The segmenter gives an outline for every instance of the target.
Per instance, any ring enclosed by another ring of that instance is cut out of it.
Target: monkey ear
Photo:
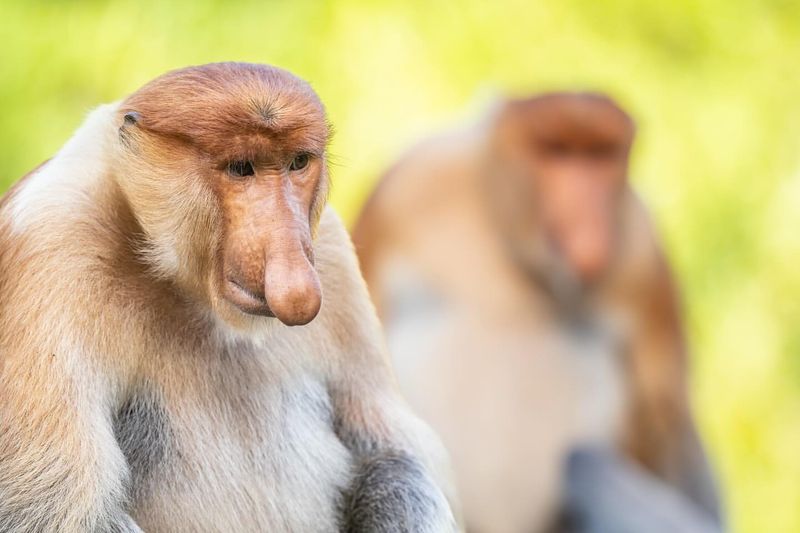
[[[127,111],[123,117],[123,122],[118,131],[119,138],[123,145],[129,147],[131,142],[131,132],[129,128],[138,124],[141,118],[140,114],[135,111]]]
[[[124,122],[123,126],[129,126],[137,124],[141,118],[139,113],[135,111],[126,112],[123,118]]]

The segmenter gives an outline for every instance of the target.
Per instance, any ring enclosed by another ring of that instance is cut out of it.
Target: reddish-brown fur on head
[[[288,325],[305,324],[315,317],[321,305],[321,291],[314,264],[311,244],[328,188],[325,154],[329,133],[323,106],[310,86],[286,71],[264,65],[221,63],[173,71],[153,81],[126,99],[119,108],[119,132],[126,174],[119,179],[143,227],[155,269],[176,277],[184,286],[206,296],[218,312],[236,322],[229,303],[245,314],[275,316]]]
[[[122,114],[135,113],[138,126],[156,134],[189,144],[205,155],[215,159],[229,160],[235,157],[243,157],[267,160],[281,150],[302,150],[321,157],[329,135],[324,109],[316,94],[308,84],[286,71],[263,65],[239,63],[219,63],[177,70],[166,74],[149,83],[125,100],[120,108]]]
[[[497,168],[491,169],[493,197],[500,207],[496,212],[515,252],[534,269],[541,272],[571,271],[582,286],[593,282],[605,272],[613,259],[619,201],[627,185],[628,158],[635,127],[629,116],[607,97],[589,93],[552,93],[528,99],[509,102],[500,114],[492,142],[490,159]],[[546,264],[554,261],[564,262],[561,269]]]

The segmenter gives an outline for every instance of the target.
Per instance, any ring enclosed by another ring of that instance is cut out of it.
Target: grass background
[[[333,202],[350,222],[380,171],[416,138],[476,112],[494,96],[560,88],[588,88],[608,91],[633,113],[641,127],[633,159],[633,177],[658,219],[685,292],[694,358],[693,388],[700,424],[722,479],[735,532],[800,532],[800,231],[800,3],[795,0],[676,0],[644,3],[638,0],[482,1],[445,2],[416,0],[399,3],[359,0],[319,2],[121,0],[116,2],[20,1],[0,0],[0,186],[2,190],[59,148],[95,104],[120,98],[169,68],[221,60],[265,62],[286,67],[312,82],[326,103],[337,132],[332,148],[335,162]]]

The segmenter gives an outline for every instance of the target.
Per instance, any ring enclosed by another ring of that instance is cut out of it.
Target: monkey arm
[[[344,511],[344,530],[351,533],[381,531],[397,533],[406,532],[453,532],[458,530],[450,505],[443,489],[441,472],[437,472],[437,454],[431,451],[434,443],[412,442],[418,439],[423,440],[431,437],[423,428],[417,427],[408,419],[408,413],[388,413],[392,408],[375,410],[375,406],[361,406],[373,411],[370,420],[344,420],[349,415],[358,415],[356,406],[349,404],[350,413],[343,413],[337,425],[338,435],[355,456],[355,475],[346,497]],[[386,431],[389,423],[397,434]]]
[[[0,369],[0,514],[0,530],[6,533],[57,531],[99,531],[119,533],[136,533],[141,531],[124,510],[127,469],[125,460],[113,436],[111,417],[105,410],[109,400],[106,387],[77,354],[45,351],[7,357]]]
[[[345,504],[345,530],[349,532],[454,532],[457,528],[446,494],[452,495],[446,470],[444,450],[432,432],[412,414],[397,392],[377,319],[367,294],[349,238],[339,220],[329,209],[323,217],[316,251],[317,263],[323,282],[324,300],[335,305],[326,305],[312,325],[334,333],[332,340],[325,343],[326,360],[332,363],[329,381],[329,390],[333,405],[335,432],[354,456],[356,471]]]
[[[720,533],[721,527],[697,506],[672,488],[634,464],[609,451],[593,449],[576,451],[569,459],[566,472],[567,512],[577,530],[586,533],[635,533],[645,531],[652,533]]]
[[[342,441],[353,453],[356,467],[355,475],[345,501],[345,532],[449,532],[458,530],[446,494],[452,496],[452,490],[446,478],[444,453],[434,435],[414,417],[394,394],[389,383],[372,381],[366,383],[355,381],[335,385],[331,390],[336,416],[336,431]]]
[[[643,320],[633,340],[631,352],[634,379],[630,439],[635,456],[717,519],[721,518],[720,506],[712,472],[698,434],[689,402],[685,348],[680,318],[674,291],[663,259],[660,268],[662,278],[654,288],[641,316]]]
[[[109,524],[109,533],[144,533],[142,529],[137,525],[131,517],[124,513],[113,519]]]
[[[627,276],[627,285],[620,292],[626,300],[625,305],[634,311],[636,317],[630,341],[628,357],[631,397],[626,440],[628,452],[643,465],[677,488],[712,516],[721,521],[720,504],[712,472],[698,434],[691,410],[688,388],[687,350],[678,293],[666,260],[640,203],[638,207],[639,228],[645,228],[646,243],[639,252],[641,258],[638,269]]]

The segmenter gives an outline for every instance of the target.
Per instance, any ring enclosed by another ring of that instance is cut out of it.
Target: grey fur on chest
[[[232,375],[207,377],[205,393],[190,388],[188,395],[170,396],[157,384],[149,383],[137,387],[115,414],[114,435],[129,466],[129,511],[145,531],[329,531],[341,518],[342,497],[353,475],[351,455],[335,434],[330,399],[323,383],[311,376],[299,373],[273,380],[263,380],[257,375],[239,379],[239,387],[231,387]]]
[[[147,384],[137,388],[125,401],[115,415],[113,427],[115,438],[125,458],[130,470],[130,491],[133,498],[140,497],[147,488],[148,484],[174,451],[174,437],[168,416],[160,396],[154,386]]]

